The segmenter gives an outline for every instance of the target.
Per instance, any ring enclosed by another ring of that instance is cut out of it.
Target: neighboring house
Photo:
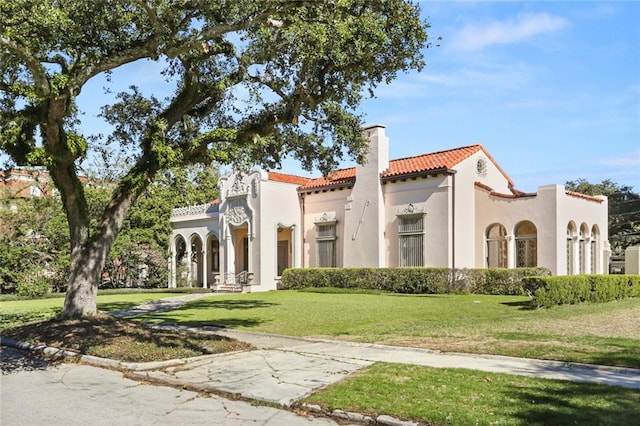
[[[0,199],[11,199],[41,197],[48,197],[58,194],[58,190],[54,186],[52,180],[48,171],[43,168],[12,168],[4,170],[0,170]],[[100,180],[88,178],[84,176],[78,176],[80,182],[89,187],[101,187],[105,186]]]
[[[11,168],[6,170],[0,170],[0,198],[9,198],[13,199],[18,198],[43,197],[49,196],[53,193],[53,188],[47,171],[35,169],[30,170],[24,169]]]
[[[541,186],[536,193],[524,193],[515,189],[512,180],[480,144],[395,160],[389,160],[389,143],[383,126],[377,125],[363,129],[371,144],[366,164],[336,171],[327,176],[315,179],[259,170],[242,175],[234,173],[220,179],[220,199],[209,204],[174,209],[171,219],[173,229],[170,247],[170,287],[182,284],[208,287],[241,281],[253,281],[252,291],[275,290],[284,268],[317,267],[374,267],[425,266],[459,268],[515,267],[536,266],[547,267],[555,274],[606,273],[608,269],[607,198],[590,196],[567,191],[560,185]]]

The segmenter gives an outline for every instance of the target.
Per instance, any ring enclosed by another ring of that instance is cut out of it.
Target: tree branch
[[[50,88],[45,68],[42,65],[39,60],[32,55],[24,48],[5,36],[0,36],[0,45],[8,50],[17,56],[22,60],[33,76],[35,85],[36,93],[44,98],[50,94]]]

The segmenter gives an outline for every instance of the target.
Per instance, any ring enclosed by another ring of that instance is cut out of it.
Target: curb
[[[351,412],[335,409],[329,412],[324,410],[320,405],[312,404],[302,404],[297,407],[309,413],[317,414],[321,414],[344,421],[347,421],[367,425],[396,426],[420,426],[418,422],[402,420],[388,415],[378,415],[376,418],[355,412]]]

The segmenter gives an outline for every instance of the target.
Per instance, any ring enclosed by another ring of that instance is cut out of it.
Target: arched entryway
[[[206,287],[205,282],[205,270],[204,255],[205,257],[203,242],[199,235],[195,234],[190,237],[190,256],[191,254],[190,263],[190,280],[189,287]]]
[[[181,287],[185,287],[188,285],[189,277],[189,271],[187,259],[187,244],[185,238],[181,235],[177,235],[174,239],[171,248],[171,260],[170,267],[171,273],[169,286],[170,288]]]

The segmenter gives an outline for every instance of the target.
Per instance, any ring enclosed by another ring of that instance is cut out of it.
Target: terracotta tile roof
[[[322,188],[331,188],[349,186],[354,184],[356,177],[356,167],[351,167],[353,168],[342,169],[332,172],[325,176],[310,180],[307,184],[300,187],[299,189],[304,191]]]
[[[601,203],[605,200],[596,196],[593,196],[580,193],[574,191],[566,190],[565,189],[565,194],[572,197],[581,198],[590,201]]]
[[[417,174],[432,171],[446,169],[451,169],[462,161],[479,151],[483,149],[481,145],[473,145],[469,146],[442,151],[390,161],[388,169],[382,173],[382,178],[387,178],[399,176]]]
[[[282,173],[269,171],[268,174],[268,179],[273,181],[303,185],[309,183],[312,179],[305,177]]]
[[[467,146],[405,158],[390,161],[388,169],[381,173],[381,180],[388,180],[405,176],[418,175],[440,170],[448,170],[453,169],[456,165],[481,150],[494,164],[500,171],[508,181],[510,185],[514,185],[512,181],[502,168],[497,164],[493,158],[480,144]],[[353,185],[356,178],[356,168],[349,168],[335,171],[326,176],[311,180],[305,185],[301,186],[300,190],[306,191],[324,188],[346,186]]]

